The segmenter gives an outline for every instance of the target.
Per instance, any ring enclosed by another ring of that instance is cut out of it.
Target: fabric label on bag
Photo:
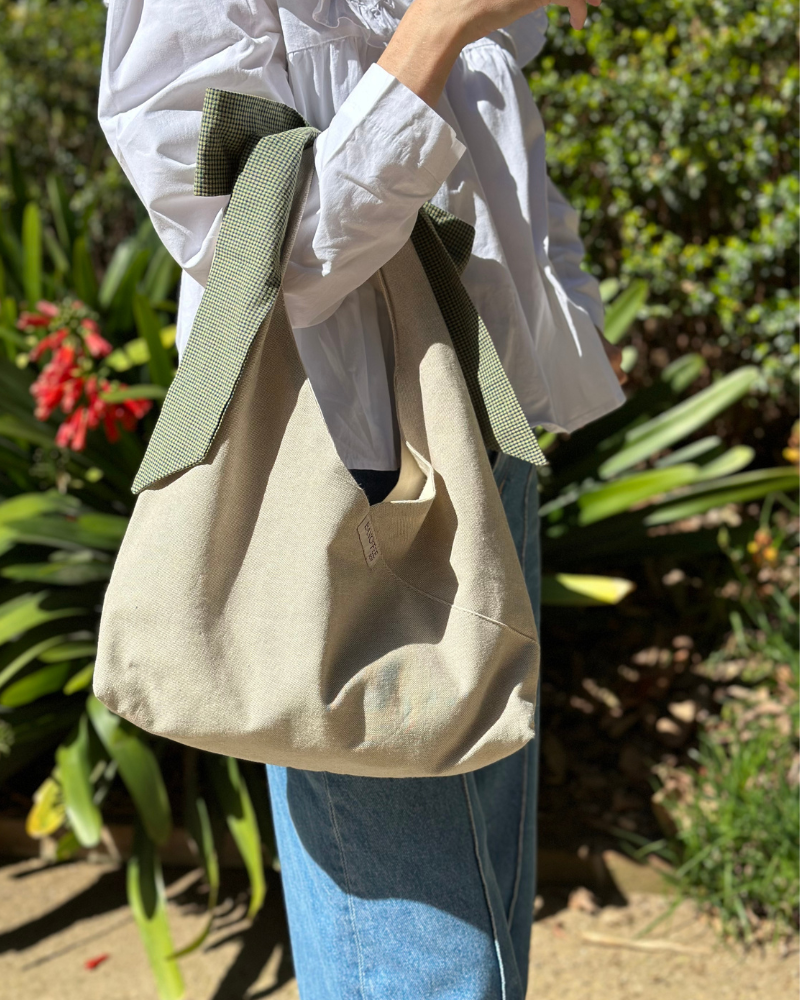
[[[375,565],[380,555],[377,541],[369,514],[358,526],[358,534],[367,564],[371,569]]]

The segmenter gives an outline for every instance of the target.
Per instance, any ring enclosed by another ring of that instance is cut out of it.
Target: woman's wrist
[[[463,46],[467,44],[466,27],[454,19],[443,16],[440,0],[415,0],[403,17],[378,64],[432,107],[438,102],[449,74]]]

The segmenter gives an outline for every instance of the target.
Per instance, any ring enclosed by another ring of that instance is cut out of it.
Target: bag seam
[[[520,815],[517,844],[517,858],[514,885],[507,917],[509,928],[512,926],[520,889],[524,848],[524,836],[526,821],[527,802],[529,778],[529,759],[528,748],[525,747],[523,753],[523,762],[522,787],[520,809]]]
[[[468,775],[461,775],[463,788],[467,806],[468,816],[472,834],[473,844],[479,874],[489,915],[498,967],[501,989],[501,1000],[507,1000],[507,994],[505,968],[500,947],[498,927],[491,901],[488,883],[481,858],[478,834],[472,803],[469,792]]]
[[[444,606],[468,615],[475,617],[509,631],[533,643],[536,647],[541,648],[538,639],[497,619],[474,610],[445,600],[415,586],[401,577],[390,567],[382,555],[380,555],[381,562],[390,574],[402,585],[418,594]]]
[[[357,925],[354,903],[354,898],[345,854],[343,841],[336,817],[335,809],[330,789],[328,774],[322,771],[328,803],[328,808],[332,827],[339,851],[345,883],[348,906],[358,962],[359,984],[362,1000],[367,1000],[366,988],[365,984],[363,955]]]

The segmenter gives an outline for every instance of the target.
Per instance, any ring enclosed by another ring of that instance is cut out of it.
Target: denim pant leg
[[[527,983],[532,918],[536,887],[537,823],[540,732],[540,697],[536,697],[535,738],[522,750],[506,759],[474,772],[476,790],[480,798],[488,829],[488,848],[497,880],[502,892],[512,941],[523,985]],[[538,480],[535,466],[499,453],[494,465],[494,473],[524,573],[538,628],[540,620],[541,560],[538,507]],[[518,846],[513,849],[509,843],[509,831],[505,817],[511,813],[519,816]]]
[[[506,759],[465,776],[425,779],[378,779],[269,767],[269,782],[295,966],[301,1000],[524,1000],[534,893],[537,739]],[[538,545],[535,472],[528,464],[500,455],[495,474],[535,607],[538,613]]]

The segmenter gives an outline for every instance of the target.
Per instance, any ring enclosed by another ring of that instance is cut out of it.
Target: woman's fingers
[[[567,5],[570,15],[570,25],[575,30],[581,30],[584,26],[587,15],[587,5],[586,0],[569,0]]]
[[[599,7],[603,0],[549,0],[549,1],[565,7],[568,9],[570,17],[570,24],[573,29],[579,30],[584,27],[588,13],[587,8],[587,3],[594,7]]]

